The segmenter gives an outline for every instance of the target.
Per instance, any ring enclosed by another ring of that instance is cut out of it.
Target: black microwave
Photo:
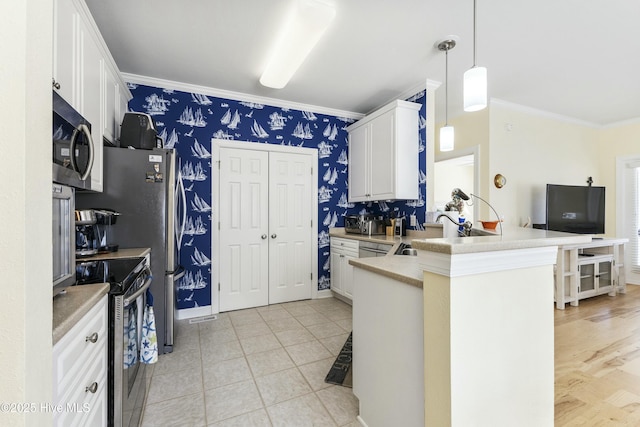
[[[91,190],[91,171],[94,159],[94,146],[91,134],[91,124],[57,93],[53,90],[53,182],[80,189]]]

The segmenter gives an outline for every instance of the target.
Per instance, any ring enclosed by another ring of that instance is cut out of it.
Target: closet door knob
[[[87,392],[96,393],[98,386],[97,382],[93,382],[91,385],[85,388],[85,392]]]
[[[274,233],[274,234],[271,235],[271,238],[274,239],[278,236]]]
[[[267,239],[267,235],[266,234],[262,234],[261,239]]]
[[[98,339],[98,334],[99,333],[95,332],[89,336],[86,337],[85,342],[87,342],[96,343]]]

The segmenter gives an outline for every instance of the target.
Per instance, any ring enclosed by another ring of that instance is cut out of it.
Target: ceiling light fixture
[[[476,67],[476,60],[477,49],[476,44],[476,0],[473,0],[473,66],[464,73],[463,87],[464,111],[470,112],[482,110],[487,106],[487,69],[484,67]]]
[[[454,127],[448,125],[448,52],[455,47],[456,43],[454,39],[447,39],[440,42],[437,46],[439,50],[445,52],[445,126],[440,128],[440,151],[451,151],[454,147]]]
[[[281,89],[285,86],[319,40],[335,16],[335,9],[330,5],[318,0],[294,0],[293,8],[276,44],[267,66],[260,79],[260,83],[265,86],[277,89]]]

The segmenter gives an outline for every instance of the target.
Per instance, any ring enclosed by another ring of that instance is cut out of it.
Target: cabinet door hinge
[[[310,220],[310,225],[312,229],[313,227],[313,220]]]
[[[313,280],[313,273],[310,273],[310,279]]]
[[[220,283],[218,283],[218,291],[220,291],[221,287]]]
[[[216,162],[219,170],[220,170],[221,165],[221,161],[219,160]]]
[[[222,229],[220,227],[220,221],[218,221],[218,230]]]

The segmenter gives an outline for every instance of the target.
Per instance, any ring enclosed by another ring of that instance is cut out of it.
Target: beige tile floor
[[[200,323],[178,322],[176,326],[176,339],[173,353],[160,356],[158,362],[148,370],[150,381],[147,401],[143,416],[142,426],[290,426],[294,427],[311,426],[357,426],[358,401],[349,388],[327,384],[323,380],[352,329],[351,306],[333,298],[279,304],[218,314],[218,319]]]

